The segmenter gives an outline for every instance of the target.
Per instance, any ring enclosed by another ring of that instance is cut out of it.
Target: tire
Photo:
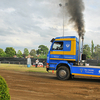
[[[56,72],[57,78],[60,80],[68,80],[70,77],[70,72],[69,68],[65,66],[62,66],[58,68]]]

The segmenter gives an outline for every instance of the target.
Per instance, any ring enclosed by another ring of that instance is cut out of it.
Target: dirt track
[[[89,79],[83,78],[79,78],[77,77],[72,80],[65,81],[61,81],[56,78],[55,74],[49,74],[51,73],[46,74],[42,73],[29,73],[19,72],[3,70],[0,70],[0,75],[4,77],[10,89],[11,100],[100,100],[100,79],[95,79],[87,78]]]

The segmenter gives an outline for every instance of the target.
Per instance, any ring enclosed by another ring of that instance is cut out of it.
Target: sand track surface
[[[11,96],[11,100],[100,100],[100,80],[99,78],[95,79],[96,78],[91,78],[75,77],[74,79],[70,80],[62,81],[57,79],[55,74],[50,73],[46,73],[26,72],[20,72],[4,70],[0,70],[0,75],[5,79],[7,83],[9,88],[9,92]]]

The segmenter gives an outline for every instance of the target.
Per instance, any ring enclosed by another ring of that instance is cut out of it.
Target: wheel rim
[[[65,70],[60,70],[59,72],[59,76],[62,78],[64,78],[66,75],[67,74]]]

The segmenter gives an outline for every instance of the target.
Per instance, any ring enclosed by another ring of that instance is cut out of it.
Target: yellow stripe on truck
[[[75,61],[75,59],[67,59],[55,58],[50,58],[50,60],[64,60],[71,61]]]
[[[92,75],[84,74],[80,74],[72,73],[72,75],[74,75],[85,76],[96,77],[100,77],[99,75]]]
[[[55,41],[69,41],[67,40],[71,41],[74,40],[75,41],[77,39],[73,38],[63,38],[59,39],[55,39]]]

